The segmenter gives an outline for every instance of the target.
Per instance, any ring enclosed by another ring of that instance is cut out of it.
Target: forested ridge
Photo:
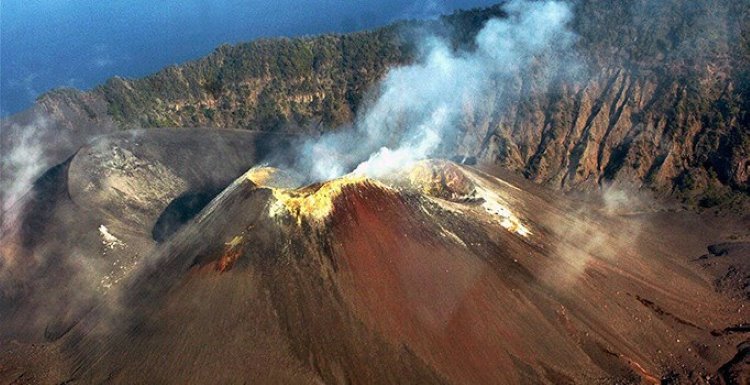
[[[634,185],[705,206],[714,206],[748,194],[750,175],[750,22],[750,2],[721,0],[677,1],[583,1],[575,2],[575,17],[572,27],[579,36],[575,52],[582,62],[580,74],[573,79],[563,76],[547,82],[524,75],[498,86],[498,96],[511,101],[511,107],[497,111],[493,116],[467,116],[461,128],[465,136],[453,150],[516,170],[533,180],[565,189],[586,189],[611,183]],[[296,38],[263,39],[232,46],[222,45],[205,58],[168,68],[142,79],[113,78],[90,92],[59,90],[43,95],[37,103],[42,106],[79,105],[75,109],[94,121],[111,120],[121,129],[136,127],[233,127],[254,130],[309,133],[315,134],[351,123],[358,109],[378,94],[376,84],[390,68],[412,62],[419,54],[418,42],[423,35],[436,34],[449,39],[457,50],[471,50],[473,37],[490,17],[505,17],[500,6],[460,12],[431,21],[405,21],[370,31]]]

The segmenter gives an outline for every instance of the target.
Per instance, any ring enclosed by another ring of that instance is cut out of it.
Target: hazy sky
[[[2,0],[0,4],[0,115],[5,116],[27,108],[39,94],[56,87],[65,86],[88,89],[115,75],[127,77],[140,77],[156,71],[168,65],[182,62],[208,54],[221,43],[235,43],[263,36],[289,36],[335,32],[345,32],[376,27],[398,19],[431,17],[457,9],[490,5],[501,0],[447,0],[443,1],[389,0],[372,1],[352,0],[276,0],[272,1],[234,0]]]

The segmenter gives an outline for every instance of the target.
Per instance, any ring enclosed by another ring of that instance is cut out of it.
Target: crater
[[[160,243],[166,240],[194,217],[225,188],[224,187],[211,186],[187,192],[172,200],[162,212],[156,221],[152,229],[152,237],[155,242]]]

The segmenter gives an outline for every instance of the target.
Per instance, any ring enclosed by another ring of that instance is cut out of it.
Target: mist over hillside
[[[493,107],[465,112],[456,124],[457,132],[440,150],[447,155],[459,153],[513,169],[536,181],[564,189],[590,189],[616,183],[678,197],[692,205],[712,206],[731,202],[748,191],[750,142],[748,135],[748,49],[747,2],[704,0],[696,2],[627,1],[607,3],[584,1],[574,3],[571,27],[577,38],[571,50],[578,57],[575,77],[560,71],[542,76],[531,71],[518,71],[489,87],[495,92],[484,96]],[[291,39],[266,39],[235,45],[223,45],[205,58],[179,66],[173,66],[142,79],[113,78],[90,92],[54,91],[42,97],[33,111],[52,111],[60,125],[79,119],[77,126],[95,125],[115,129],[134,127],[225,127],[318,135],[352,123],[358,110],[378,97],[377,83],[393,68],[416,61],[425,35],[442,37],[459,52],[472,52],[474,36],[489,18],[505,15],[499,6],[458,13],[432,21],[398,23],[372,31]],[[6,128],[21,117],[3,123]],[[59,112],[71,108],[78,113]]]
[[[65,88],[47,92],[30,108],[1,120],[0,136],[0,384],[200,384],[223,383],[300,384],[580,384],[745,385],[750,383],[750,28],[750,1],[682,0],[508,0],[492,6],[397,22],[375,29],[290,38],[276,37],[218,46],[210,55],[139,78],[114,77],[88,91]]]

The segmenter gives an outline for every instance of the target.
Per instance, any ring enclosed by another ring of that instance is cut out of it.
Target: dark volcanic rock
[[[742,343],[737,347],[737,354],[728,362],[719,369],[719,380],[715,382],[716,384],[727,385],[741,385],[750,383],[750,340]]]
[[[737,298],[743,298],[750,301],[750,242],[727,242],[708,246],[709,253],[700,257],[698,261],[702,266],[712,272],[717,277],[714,281],[715,287],[719,290]]]

